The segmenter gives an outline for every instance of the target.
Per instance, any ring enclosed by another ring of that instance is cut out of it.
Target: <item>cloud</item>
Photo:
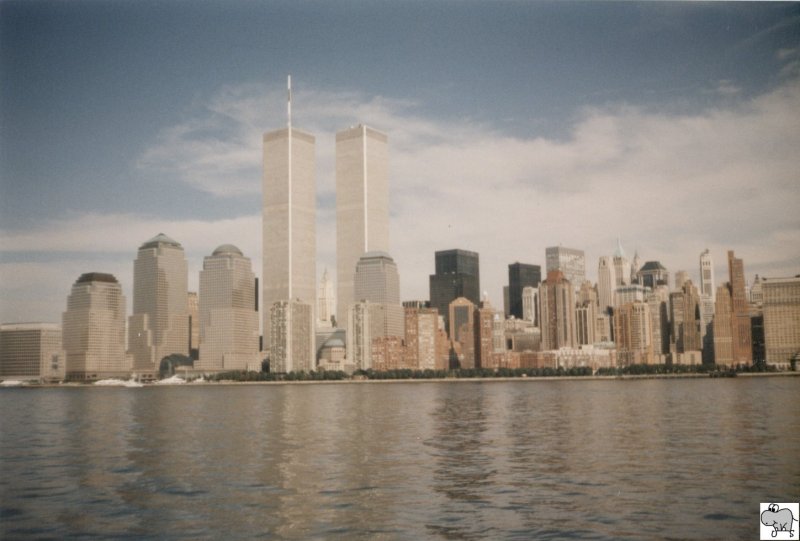
[[[681,268],[696,275],[700,251],[709,248],[717,261],[717,281],[725,281],[725,250],[732,249],[745,260],[747,274],[788,275],[800,273],[800,193],[798,186],[800,131],[800,82],[794,78],[755,99],[742,97],[728,80],[718,84],[725,99],[716,106],[692,114],[670,115],[624,105],[587,108],[580,113],[564,140],[541,134],[513,137],[492,126],[461,119],[424,118],[415,103],[344,92],[302,90],[294,92],[294,124],[316,135],[318,170],[318,271],[335,268],[334,155],[335,132],[355,123],[366,123],[388,133],[390,142],[391,252],[399,266],[403,299],[426,299],[435,250],[459,247],[480,252],[482,283],[496,306],[501,305],[508,264],[517,261],[544,265],[544,248],[559,244],[586,250],[588,276],[594,280],[598,256],[611,254],[618,234],[631,255],[636,248],[643,260],[660,260],[673,273]],[[164,130],[137,163],[140,168],[160,170],[168,178],[222,197],[244,194],[261,197],[261,137],[265,127],[281,127],[285,121],[285,90],[244,86],[225,88],[192,119]],[[93,214],[44,224],[40,231],[0,234],[0,246],[7,251],[111,251],[131,262],[138,244],[162,230],[186,246],[195,280],[203,256],[225,241],[237,244],[256,262],[260,261],[260,216],[246,216],[220,221],[177,221],[139,216]]]

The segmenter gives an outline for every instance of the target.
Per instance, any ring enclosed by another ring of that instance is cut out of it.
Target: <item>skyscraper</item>
[[[637,301],[623,304],[616,309],[614,315],[615,337],[618,353],[618,362],[623,365],[640,364],[652,364],[654,360],[651,313],[650,309],[647,303]]]
[[[133,313],[129,320],[128,337],[128,347],[133,359],[133,370],[151,378],[157,373],[162,359],[172,354],[188,355],[190,345],[188,295],[188,268],[183,248],[176,240],[160,233],[140,246],[134,264]]]
[[[74,380],[95,380],[112,377],[127,378],[130,374],[130,363],[125,351],[125,322],[126,308],[121,286],[113,275],[93,272],[82,274],[73,285],[67,300],[67,308],[62,317],[63,339],[63,346],[66,356],[66,378]]]
[[[713,261],[708,248],[701,253],[700,258],[700,296],[709,296],[713,302],[715,298],[716,291],[715,286]]]
[[[336,211],[337,229],[336,233],[337,271],[337,324],[346,326],[348,308],[359,299],[354,298],[354,276],[356,264],[364,253],[372,251],[389,251],[389,200],[388,177],[388,139],[385,134],[363,125],[358,125],[336,133]]]
[[[560,270],[548,272],[547,278],[540,286],[540,308],[541,314],[540,319],[542,343],[542,350],[554,350],[564,347],[575,347],[576,343],[576,315],[574,297],[574,288]]]
[[[745,280],[743,260],[735,257],[734,251],[728,250],[728,260],[732,313],[731,318],[733,363],[738,364],[752,365],[752,348],[751,325],[748,298],[745,288]]]
[[[458,249],[447,250],[435,252],[435,274],[429,277],[431,307],[437,309],[439,314],[444,316],[446,328],[450,329],[449,320],[449,306],[451,302],[460,297],[464,297],[474,304],[479,304],[480,297],[479,255],[475,252]]]
[[[546,248],[546,271],[548,274],[552,271],[561,271],[566,279],[577,289],[586,278],[585,271],[585,256],[582,250],[567,248],[560,246]]]
[[[516,262],[508,265],[509,285],[509,314],[519,319],[523,319],[523,289],[528,286],[537,287],[541,281],[541,269],[539,265],[527,264]]]
[[[335,301],[333,283],[329,277],[327,267],[324,271],[320,282],[318,298],[318,307],[317,322],[318,326],[326,327],[330,327],[335,319]]]
[[[270,310],[270,321],[271,325],[269,346],[270,350],[270,372],[281,373],[309,371],[316,369],[316,351],[314,347],[314,323],[312,305],[295,300],[285,300],[272,303]]]
[[[647,261],[639,270],[637,274],[641,285],[648,288],[653,289],[660,284],[668,285],[669,277],[669,273],[665,267],[658,261]]]
[[[474,318],[476,305],[468,299],[464,297],[459,297],[451,302],[448,308],[449,316],[450,334],[450,338],[452,345],[459,360],[459,367],[469,369],[476,367],[475,360],[475,327]]]
[[[263,299],[262,308],[264,320],[263,330],[265,347],[270,344],[272,308],[275,303],[281,301],[299,301],[310,306],[313,315],[316,305],[316,184],[315,137],[291,126],[291,100],[289,100],[287,127],[263,135],[263,215],[262,228],[263,258],[262,287]],[[295,331],[294,338],[313,342],[313,319],[310,337],[300,337]]]
[[[255,307],[255,277],[252,271],[250,259],[245,257],[237,247],[227,244],[215,249],[211,256],[205,258],[200,276],[199,317],[200,337],[199,360],[195,366],[201,370],[216,371],[241,370],[260,370],[258,316]]]
[[[676,353],[680,354],[692,351],[701,351],[702,345],[700,303],[700,297],[696,287],[692,284],[691,280],[687,280],[683,285],[680,291],[670,293],[671,345]]]
[[[617,246],[613,258],[613,262],[615,273],[615,277],[616,281],[615,286],[617,287],[630,284],[631,268],[630,262],[629,262],[621,244],[621,241],[618,237],[617,242]]]
[[[355,269],[354,278],[354,299],[358,302],[368,302],[384,306],[385,318],[384,336],[403,336],[404,316],[403,308],[400,303],[399,284],[399,277],[396,265],[388,252],[372,251],[366,253],[359,259]]]
[[[539,288],[528,286],[523,288],[522,294],[523,314],[522,319],[532,322],[537,328],[539,325]]]
[[[764,332],[765,346],[765,358],[767,362],[772,364],[787,363],[800,352],[800,275],[792,278],[775,278],[763,279],[762,287],[763,295]]]
[[[609,308],[614,306],[614,294],[617,282],[615,270],[613,263],[612,258],[607,256],[603,256],[599,258],[598,267],[598,301],[601,314],[607,312]]]

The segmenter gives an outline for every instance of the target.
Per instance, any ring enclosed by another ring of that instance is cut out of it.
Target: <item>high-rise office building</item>
[[[702,347],[700,304],[700,298],[696,287],[692,284],[691,280],[687,280],[680,291],[670,293],[671,346],[675,353],[681,354],[691,351],[700,351]]]
[[[627,257],[621,244],[621,241],[618,237],[617,242],[617,246],[613,258],[613,262],[615,273],[615,280],[616,278],[615,286],[618,287],[630,284],[631,266]]]
[[[384,306],[385,320],[384,336],[403,336],[404,314],[403,308],[400,302],[399,283],[399,276],[396,265],[390,255],[384,252],[374,251],[365,253],[358,261],[355,269],[353,294],[357,302],[367,302]]]
[[[729,366],[733,365],[733,342],[731,321],[732,311],[732,306],[730,290],[727,283],[717,287],[715,306],[715,313],[713,321],[713,336],[714,362],[719,365],[724,365]]]
[[[316,310],[316,183],[315,136],[292,127],[290,110],[288,127],[263,134],[263,192],[262,249],[263,267],[261,284],[263,298],[262,309],[264,321],[263,328],[263,344],[268,347],[271,343],[273,304],[292,300],[291,313],[297,312],[296,303],[310,305],[312,315]],[[277,309],[284,314],[289,305],[283,304]],[[299,349],[304,349],[307,337],[303,336]],[[313,341],[313,325],[309,340]],[[300,336],[295,332],[293,336],[296,340]]]
[[[129,320],[128,335],[128,347],[133,359],[133,370],[145,377],[152,377],[158,372],[162,359],[173,354],[188,356],[190,345],[188,295],[188,267],[183,248],[178,242],[161,233],[140,245],[134,265],[133,313]]]
[[[631,263],[631,271],[630,284],[642,284],[639,276],[639,272],[642,266],[640,258],[637,251],[635,251],[633,259]]]
[[[648,290],[645,299],[650,309],[651,317],[651,326],[653,338],[653,347],[654,355],[658,358],[669,353],[670,349],[670,331],[669,310],[670,302],[668,285],[665,283],[659,283],[652,289]]]
[[[386,311],[387,305],[364,301],[352,304],[347,315],[346,353],[347,357],[347,364],[351,366],[353,370],[365,370],[373,368],[372,358],[373,342],[391,335],[387,334],[387,316]]]
[[[449,329],[449,306],[451,302],[460,297],[464,297],[474,304],[479,304],[480,297],[479,255],[474,252],[458,249],[435,252],[435,274],[429,276],[430,296],[430,304],[432,308],[436,308],[445,320],[445,328]]]
[[[192,359],[197,360],[199,355],[199,339],[200,335],[199,312],[199,297],[197,292],[189,292],[188,293],[189,332],[190,341],[189,348]]]
[[[653,289],[660,284],[668,285],[669,277],[669,273],[665,267],[658,261],[648,261],[640,268],[637,274],[639,278],[639,282],[642,286]]]
[[[66,357],[66,378],[73,380],[95,380],[113,377],[126,378],[130,375],[131,366],[125,351],[125,322],[126,308],[121,286],[112,274],[92,272],[81,275],[73,285],[67,300],[67,308],[62,317],[63,347]],[[185,345],[188,350],[188,337]]]
[[[576,326],[575,319],[576,315],[574,297],[574,288],[559,270],[548,272],[547,278],[540,286],[540,317],[542,344],[542,350],[554,350],[564,347],[575,347],[576,342],[575,331]]]
[[[508,265],[508,276],[509,284],[508,288],[509,302],[509,315],[521,320],[523,317],[523,289],[528,286],[533,287],[537,287],[541,281],[541,269],[539,265],[527,264],[516,262]]]
[[[533,323],[537,328],[539,325],[539,292],[538,287],[527,286],[523,288],[522,294],[523,314],[522,319]]]
[[[255,279],[250,259],[245,257],[236,246],[225,244],[215,249],[211,256],[204,258],[203,269],[200,273],[199,317],[200,337],[199,360],[194,367],[206,371],[260,370],[259,347],[259,323],[256,309],[256,296]]]
[[[607,256],[603,256],[599,258],[598,267],[598,282],[597,284],[599,308],[601,313],[607,312],[609,308],[614,307],[614,294],[617,284],[616,273],[612,258]]]
[[[677,270],[675,276],[675,290],[677,291],[681,290],[686,282],[690,280],[688,272],[684,270]]]
[[[476,307],[473,317],[474,323],[474,338],[475,342],[474,351],[476,368],[488,368],[491,364],[491,357],[494,350],[494,324],[496,312],[486,300],[480,307]]]
[[[614,311],[615,339],[617,349],[618,361],[621,365],[642,364],[652,364],[654,361],[651,314],[650,308],[647,303],[637,301],[623,304]]]
[[[749,310],[748,296],[745,290],[745,278],[743,260],[735,257],[734,251],[728,250],[728,260],[732,313],[731,318],[733,347],[733,363],[748,365],[752,364],[752,347],[751,324]]]
[[[389,252],[389,199],[388,176],[388,139],[385,134],[363,125],[358,125],[336,133],[336,212],[337,228],[336,232],[337,272],[337,324],[345,326],[350,305],[359,300],[354,297],[354,276],[356,265],[363,254],[372,251]]]
[[[716,292],[715,286],[713,261],[709,250],[707,249],[700,254],[700,295],[710,297],[713,303]]]
[[[411,368],[422,370],[428,369],[432,370],[437,369],[437,353],[441,348],[438,342],[441,338],[438,327],[438,313],[435,309],[411,307],[405,307],[405,328],[406,364]]]
[[[335,319],[335,300],[333,282],[329,277],[327,267],[324,271],[320,282],[318,298],[317,322],[319,327],[330,327]]]
[[[792,278],[776,278],[762,279],[763,307],[763,320],[765,351],[765,359],[767,363],[776,364],[789,363],[800,351],[800,275]]]
[[[579,302],[576,308],[576,341],[577,345],[592,345],[597,341],[596,336],[596,326],[598,311],[596,303],[589,301]]]
[[[316,369],[316,351],[314,347],[314,322],[312,305],[295,300],[291,301],[286,300],[272,303],[270,311],[270,322],[272,327],[269,334],[270,338],[269,346],[270,350],[270,372],[283,373],[305,371],[310,371]]]
[[[451,302],[448,308],[449,315],[450,335],[451,342],[459,361],[459,368],[475,368],[475,329],[474,318],[476,305],[468,299],[463,297],[459,297]]]
[[[62,331],[60,325],[53,323],[12,323],[0,325],[0,379],[56,381],[65,378],[65,357],[62,347]]]
[[[561,247],[563,246],[546,247],[546,271],[548,275],[552,271],[561,271],[566,279],[577,289],[586,278],[585,267],[585,255],[583,250]]]

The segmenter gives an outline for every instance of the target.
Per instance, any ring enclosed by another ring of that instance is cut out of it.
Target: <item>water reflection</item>
[[[422,538],[475,539],[517,538],[658,539],[754,538],[757,532],[753,509],[777,495],[796,497],[800,484],[797,450],[800,446],[800,378],[735,379],[731,380],[364,384],[106,389],[3,390],[0,394],[2,433],[0,452],[0,538],[110,537],[125,538],[417,539]]]

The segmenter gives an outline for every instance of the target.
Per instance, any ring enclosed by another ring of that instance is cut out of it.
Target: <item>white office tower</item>
[[[314,322],[312,305],[296,301],[277,301],[270,307],[270,322],[272,326],[270,333],[270,372],[281,373],[309,371],[316,369],[316,352],[314,346]]]
[[[630,284],[631,268],[629,260],[628,260],[622,247],[620,239],[618,238],[617,247],[614,254],[613,263],[615,274],[615,287]]]
[[[323,273],[320,284],[319,289],[317,313],[318,316],[317,325],[319,327],[327,328],[332,326],[332,319],[335,315],[335,300],[333,283],[329,276],[326,268]]]
[[[386,135],[364,125],[360,125],[340,131],[336,136],[336,208],[337,230],[336,234],[337,268],[337,325],[346,327],[348,308],[355,302],[353,277],[358,260],[364,253],[372,251],[389,251],[389,199],[388,176],[388,139]]]
[[[537,328],[539,325],[538,317],[539,313],[539,292],[538,287],[527,286],[522,289],[523,319],[526,321],[532,322]]]
[[[562,272],[564,276],[573,286],[576,291],[586,279],[585,270],[585,255],[582,250],[567,248],[560,246],[546,248],[546,273],[557,270]]]
[[[605,313],[609,307],[614,307],[615,291],[617,282],[615,269],[611,258],[607,256],[603,256],[599,258],[598,269],[598,280],[597,284],[598,298],[598,302],[601,313]]]
[[[263,335],[263,343],[265,348],[272,344],[270,334],[272,330],[271,314],[275,303],[289,300],[309,305],[313,314],[316,310],[316,180],[315,139],[313,135],[293,128],[291,121],[291,92],[289,83],[289,98],[287,106],[287,127],[263,135],[263,180],[262,249]],[[313,342],[313,318],[308,342]],[[294,333],[295,339],[307,340]]]
[[[711,298],[712,304],[715,299],[715,286],[713,261],[708,248],[700,254],[700,293],[701,297],[706,296]]]
[[[203,269],[200,273],[199,318],[200,336],[199,359],[195,367],[203,371],[260,370],[259,347],[259,323],[256,308],[255,278],[249,258],[244,257],[241,251],[233,245],[225,244],[215,249],[211,256],[204,258]]]
[[[125,351],[125,324],[126,308],[121,286],[113,275],[93,272],[81,275],[73,285],[67,300],[67,308],[62,317],[63,347],[66,357],[66,378],[74,380],[95,380],[113,377],[126,378],[130,375],[130,363]]]
[[[390,336],[387,332],[387,321],[392,318],[387,318],[387,305],[374,303],[367,301],[352,303],[347,314],[348,331],[346,337],[346,364],[353,370],[366,370],[372,368],[372,344],[375,339]]]
[[[172,354],[189,355],[188,268],[183,249],[180,243],[161,233],[140,245],[134,265],[133,314],[129,319],[128,340],[129,353],[133,356],[133,371],[154,374],[158,372],[161,360]]]
[[[383,306],[384,318],[384,326],[379,335],[371,338],[386,336],[404,336],[404,311],[400,302],[399,287],[399,276],[396,265],[390,255],[386,252],[374,251],[364,254],[358,261],[354,275],[354,297],[357,302],[367,302],[378,305]]]
[[[28,380],[57,381],[65,378],[64,354],[62,347],[62,332],[60,324],[50,323],[13,323],[0,325],[0,379],[7,380]]]

